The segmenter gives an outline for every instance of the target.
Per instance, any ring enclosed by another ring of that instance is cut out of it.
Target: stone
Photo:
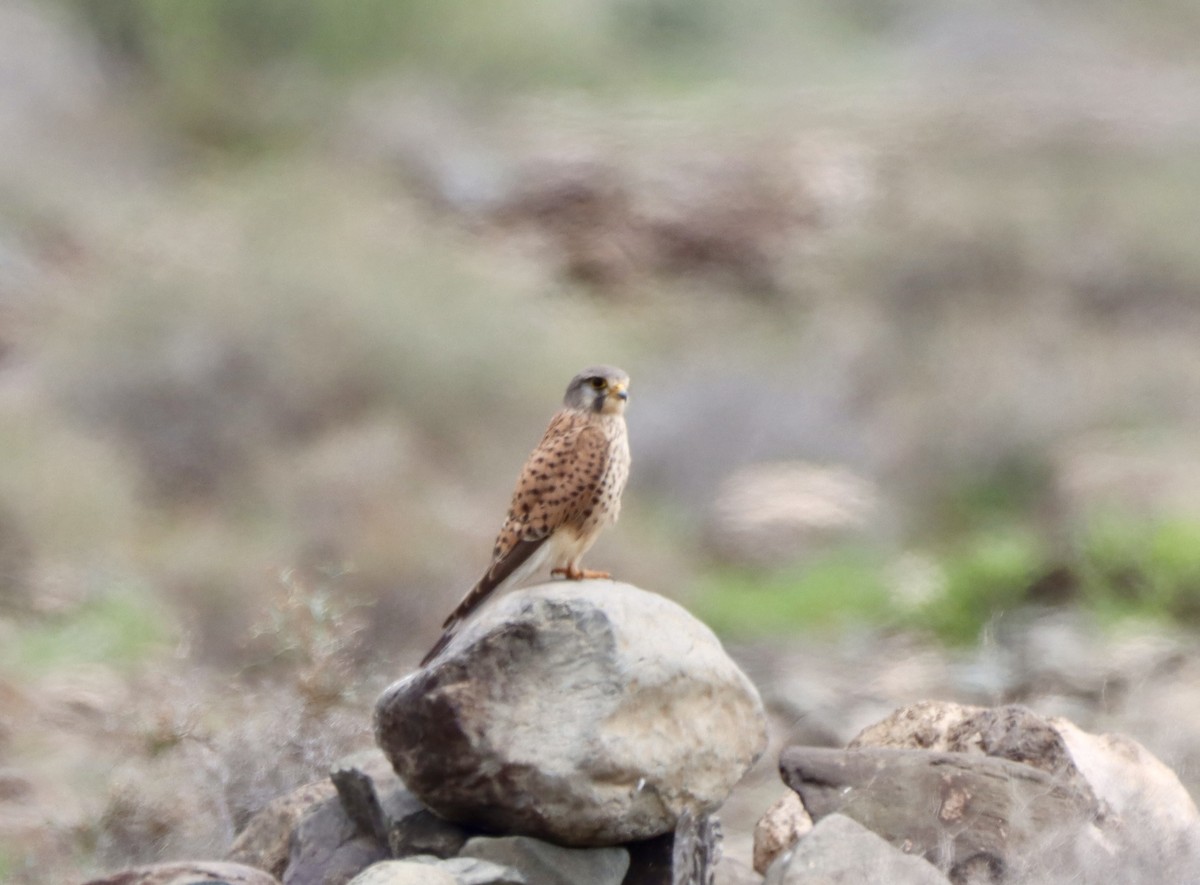
[[[432,855],[419,855],[406,859],[411,862],[431,865],[454,876],[457,885],[528,885],[525,876],[514,868],[473,857],[466,856],[442,859]]]
[[[534,836],[570,846],[603,846],[641,840],[672,831],[685,811],[701,816],[717,808],[766,747],[766,717],[757,691],[710,630],[675,603],[626,584],[594,580],[554,582],[517,591],[484,607],[431,664],[388,688],[375,706],[375,738],[415,797],[441,818],[495,832]]]
[[[716,865],[721,856],[721,828],[719,820],[715,816],[706,815],[697,817],[686,811],[675,829],[671,862],[671,885],[707,885],[712,882]]]
[[[340,761],[331,771],[331,779],[337,790],[342,807],[358,828],[360,835],[371,835],[387,847],[393,858],[403,858],[417,854],[430,854],[442,858],[454,857],[470,835],[463,828],[433,815],[417,800],[396,775],[386,757],[378,749],[357,754]]]
[[[330,798],[336,792],[333,784],[327,780],[305,785],[273,800],[252,817],[235,840],[226,858],[230,861],[260,868],[277,877],[282,877],[287,866],[291,834],[305,814],[317,804]]]
[[[1089,734],[1063,718],[1049,720],[1064,741],[1076,766],[1103,804],[1106,813],[1099,823],[1117,861],[1102,854],[1102,864],[1095,866],[1092,881],[1111,881],[1116,869],[1133,882],[1135,874],[1142,873],[1146,882],[1200,881],[1200,811],[1175,774],[1137,742],[1123,735]]]
[[[778,855],[789,849],[803,836],[812,830],[813,822],[796,792],[789,790],[775,803],[771,806],[755,826],[753,846],[753,869],[763,876]]]
[[[390,858],[389,850],[373,836],[362,834],[355,822],[349,818],[336,795],[317,805],[300,821],[291,840],[288,862],[283,878],[284,885],[332,885],[346,882],[371,865]]]
[[[1095,799],[1091,786],[1078,770],[1059,731],[1045,718],[1020,705],[986,708],[939,701],[924,701],[904,707],[864,730],[849,743],[849,748],[869,747],[925,749],[956,753],[979,753],[1033,766],[1055,777],[1080,794]]]
[[[89,881],[84,885],[207,885],[279,885],[279,879],[262,870],[236,863],[197,861],[193,862],[173,862],[148,865],[130,869]]]
[[[375,863],[349,881],[348,885],[465,885],[456,879],[452,873],[427,864],[403,860],[394,860]]]
[[[463,848],[462,856],[477,858],[514,869],[521,873],[529,885],[621,885],[629,866],[629,852],[619,847],[580,849],[567,848],[524,836],[504,837],[476,837],[469,840]]]
[[[978,754],[868,747],[846,750],[792,746],[781,754],[780,767],[785,782],[799,793],[804,806],[816,821],[836,812],[850,817],[894,845],[902,845],[949,872],[981,855],[1005,871],[1017,860],[1063,850],[1094,834],[1091,825],[1099,812],[1093,795],[1074,791],[1070,785],[1033,766]]]
[[[1017,761],[1047,774],[1054,789],[1047,794],[1021,773],[1007,785],[1015,801],[1007,811],[996,805],[997,821],[957,836],[951,875],[955,882],[1023,881],[1049,877],[1082,883],[1200,881],[1200,813],[1176,775],[1137,742],[1120,735],[1091,735],[1064,718],[1046,719],[1022,707],[980,708],[942,702],[922,702],[902,709],[862,732],[850,745],[856,750],[912,748]],[[836,788],[830,783],[809,793],[814,804],[806,803],[815,817],[827,810],[820,795],[830,796]],[[1053,811],[1054,795],[1064,788],[1074,799]],[[936,834],[915,835],[911,827],[904,836],[928,847]],[[898,833],[877,828],[848,808],[849,813],[889,838],[900,838]],[[866,794],[878,794],[888,779],[873,780]],[[914,783],[909,784],[909,804],[922,788]],[[829,773],[810,769],[809,778],[819,780]],[[980,850],[973,856],[961,849],[969,842]],[[968,804],[991,801],[975,795]],[[995,800],[1004,801],[998,780]],[[1002,830],[1007,838],[995,839]]]
[[[832,814],[819,821],[794,849],[779,856],[768,871],[763,885],[862,885],[866,883],[886,883],[890,885],[948,885],[948,879],[923,858],[904,853],[855,821],[841,814]]]
[[[431,813],[404,786],[398,786],[381,799],[388,849],[395,858],[403,858],[413,855],[427,854],[440,858],[450,858],[456,856],[469,837],[468,831]]]
[[[336,789],[340,805],[347,816],[354,824],[360,835],[373,836],[382,846],[387,844],[387,824],[377,791],[372,778],[359,768],[338,768],[331,773],[331,779]]]

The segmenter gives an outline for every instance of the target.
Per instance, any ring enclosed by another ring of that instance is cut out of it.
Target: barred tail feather
[[[448,645],[462,623],[495,591],[523,579],[538,568],[549,551],[549,546],[545,544],[546,538],[534,540],[522,540],[517,542],[505,557],[496,562],[476,585],[472,587],[443,623],[443,633],[430,651],[424,656],[419,666],[425,666],[432,660]]]

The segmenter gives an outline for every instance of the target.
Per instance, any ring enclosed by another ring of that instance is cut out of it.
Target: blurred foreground
[[[927,692],[959,700],[1031,700],[1091,727],[1125,728],[1176,768],[1195,796],[1200,768],[1164,711],[1199,708],[1187,638],[1200,620],[1200,202],[1200,69],[1193,52],[1200,21],[1189,4],[887,5],[652,3],[513,4],[503,14],[461,5],[203,2],[2,2],[0,6],[0,719],[0,879],[64,882],[94,869],[218,848],[261,803],[370,740],[364,713],[381,687],[416,662],[448,608],[479,575],[520,465],[577,369],[602,360],[630,370],[633,471],[622,520],[599,544],[589,563],[679,600],[720,631],[753,667],[789,735],[813,723],[809,701],[839,683],[814,660],[860,661],[875,707]],[[1061,683],[1027,685],[1011,675],[1067,649]],[[1072,630],[1036,646],[1031,605]],[[1131,643],[1146,653],[1124,678],[1103,661]],[[820,739],[835,742],[874,710],[839,714]],[[727,831],[763,811],[748,801]]]

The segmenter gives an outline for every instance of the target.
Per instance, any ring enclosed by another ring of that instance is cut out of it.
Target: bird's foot
[[[564,568],[556,568],[551,571],[551,576],[561,576],[571,580],[577,581],[587,579],[610,579],[612,575],[608,572],[586,569],[581,569],[571,564]]]

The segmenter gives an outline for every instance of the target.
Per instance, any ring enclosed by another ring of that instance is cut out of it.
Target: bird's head
[[[585,369],[574,377],[568,386],[564,399],[564,404],[567,408],[604,414],[623,414],[628,396],[629,375],[624,371],[613,366],[596,366]]]

